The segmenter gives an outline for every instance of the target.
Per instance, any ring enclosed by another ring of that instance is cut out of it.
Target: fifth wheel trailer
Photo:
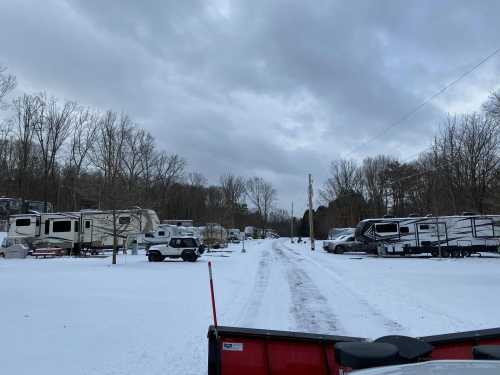
[[[360,222],[357,227],[355,233],[356,240],[362,243],[363,250],[373,253],[382,252],[389,254],[397,254],[401,255],[412,254],[430,253],[434,256],[438,256],[440,249],[442,257],[455,256],[467,256],[475,252],[497,252],[500,244],[500,215],[463,215],[457,216],[385,218],[367,219]]]
[[[77,212],[29,214],[14,215],[10,216],[8,237],[16,239],[23,238],[29,243],[44,242],[69,249],[104,249],[113,247],[113,235],[115,226],[119,241],[119,246],[123,245],[127,238],[136,237],[141,234],[154,231],[159,226],[159,220],[155,211],[143,209],[125,210],[110,211],[84,210]]]

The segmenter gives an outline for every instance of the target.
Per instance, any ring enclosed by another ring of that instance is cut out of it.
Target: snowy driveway
[[[217,302],[220,324],[238,326],[343,334],[354,336],[375,337],[388,333],[422,335],[499,326],[500,259],[381,259],[364,256],[328,254],[319,249],[313,253],[303,244],[291,244],[289,240],[246,241],[246,254],[240,253],[241,245],[231,245],[230,251],[208,254],[195,263],[168,261],[161,263],[148,263],[144,256],[120,256],[118,265],[111,267],[109,259],[92,259],[0,260],[0,365],[4,374],[31,374],[205,374],[207,353],[206,331],[211,319],[207,274],[207,260],[213,260]]]

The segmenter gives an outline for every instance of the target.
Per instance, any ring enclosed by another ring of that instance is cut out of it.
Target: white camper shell
[[[500,215],[464,215],[456,216],[389,218],[369,219],[361,221],[358,225],[355,232],[356,240],[362,243],[366,252],[373,252],[404,255],[409,254],[429,253],[434,256],[438,256],[440,249],[442,257],[455,256],[453,257],[467,256],[475,252],[497,252],[500,245]]]
[[[132,237],[137,237],[143,233],[153,231],[159,226],[159,218],[153,210],[141,209],[134,209],[130,210],[105,211],[89,210],[83,210],[79,212],[55,213],[28,214],[12,215],[9,219],[9,227],[8,238],[24,238],[30,243],[42,242],[59,246],[68,249],[104,249],[113,247],[113,235],[115,228],[114,219],[116,219],[116,230],[119,240],[118,246],[122,246]]]

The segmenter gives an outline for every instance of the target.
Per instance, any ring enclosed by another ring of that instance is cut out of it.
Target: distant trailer
[[[356,240],[362,243],[363,250],[372,253],[398,254],[403,255],[429,253],[433,256],[438,256],[440,249],[443,257],[454,256],[452,257],[467,256],[475,252],[497,252],[500,245],[500,215],[464,215],[460,216],[416,217],[367,219],[360,222],[357,227],[355,233]]]
[[[155,231],[159,224],[159,219],[154,210],[140,209],[132,209],[130,210],[104,211],[94,210],[84,210],[77,212],[45,213],[12,215],[9,219],[9,228],[8,237],[14,239],[25,239],[29,244],[45,243],[69,249],[96,249],[94,250],[112,248],[113,244],[115,228],[119,242],[117,246],[122,246],[132,238],[136,238],[142,234]]]

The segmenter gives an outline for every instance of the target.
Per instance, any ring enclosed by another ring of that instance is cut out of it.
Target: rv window
[[[160,236],[165,236],[165,232],[163,231],[159,231],[158,234]]]
[[[67,220],[69,221],[54,221],[53,224],[52,230],[54,233],[59,232],[70,232],[71,230],[71,221]]]
[[[424,230],[429,230],[430,228],[431,227],[427,224],[420,224],[419,226],[419,230],[426,231]]]
[[[119,224],[121,225],[125,225],[130,224],[130,217],[128,216],[124,216],[119,218]]]
[[[385,224],[376,224],[375,228],[377,233],[396,233],[398,232],[397,225],[396,223],[389,223]]]
[[[44,227],[45,234],[49,234],[50,222],[51,221],[47,220],[45,222],[45,229]]]
[[[16,222],[16,226],[19,227],[26,226],[30,226],[31,222],[32,221],[28,218],[29,219],[17,219]]]
[[[409,233],[409,227],[403,226],[405,227],[400,227],[400,233]]]
[[[78,232],[79,230],[79,222],[77,221],[75,221],[74,228],[74,232]]]
[[[154,235],[151,233],[146,233],[145,236],[147,238],[154,238]]]
[[[91,222],[88,220],[86,221],[85,222],[85,228],[87,229],[91,228],[90,227]]]

